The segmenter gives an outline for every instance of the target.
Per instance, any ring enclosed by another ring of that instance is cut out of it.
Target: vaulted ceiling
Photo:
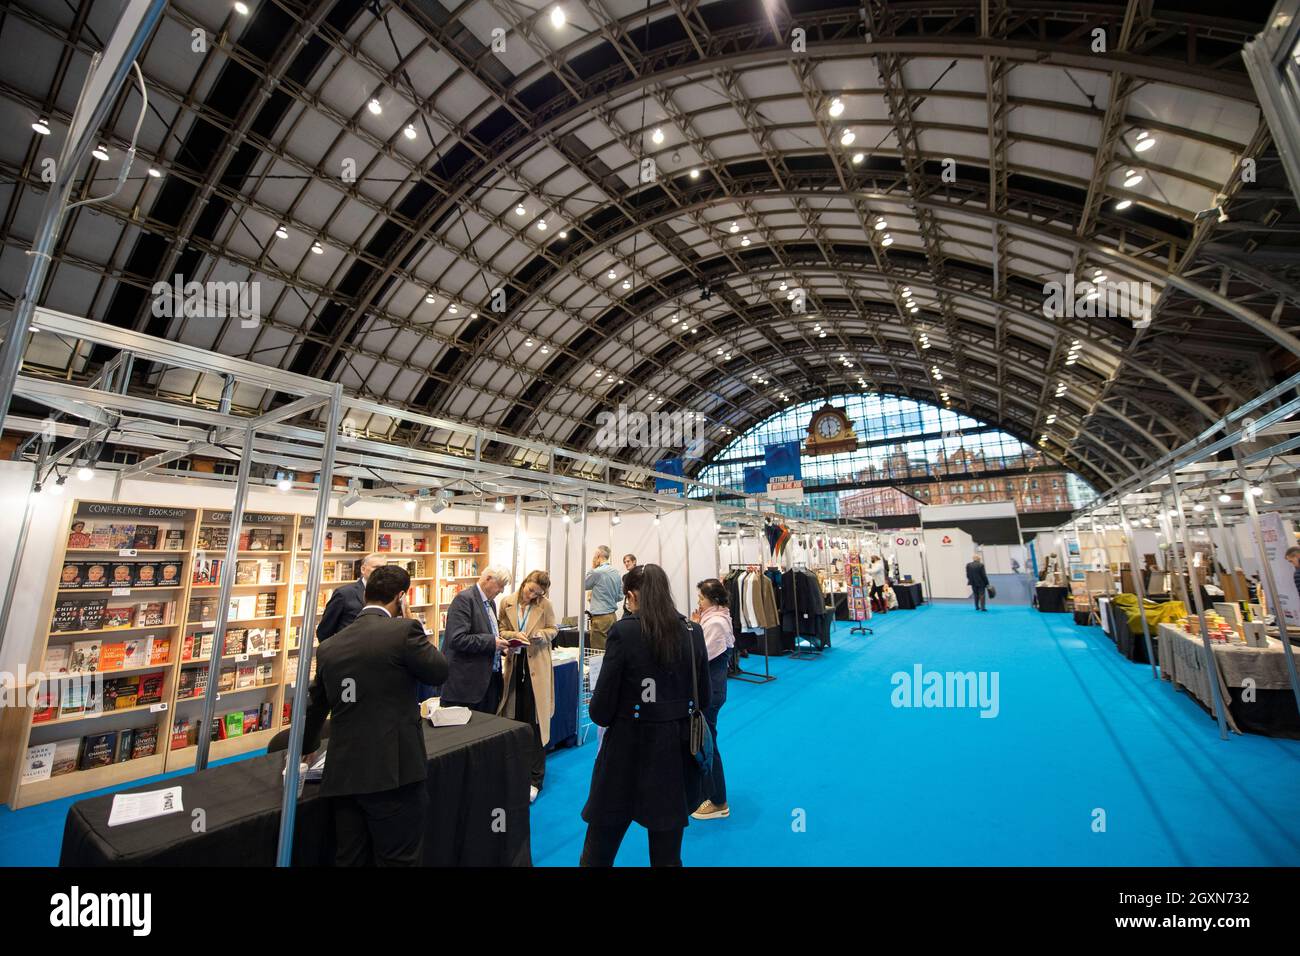
[[[883,2],[500,1],[259,2],[244,16],[226,2],[172,3],[140,62],[150,95],[131,178],[113,200],[70,213],[42,304],[335,382],[356,396],[572,448],[593,447],[598,412],[617,406],[703,414],[710,425],[705,461],[739,432],[788,403],[864,387],[944,404],[1023,438],[1104,491],[1295,368],[1300,297],[1300,220],[1240,58],[1241,45],[1262,28],[1270,3]],[[112,31],[113,4],[17,0],[0,12],[1,145],[0,295],[13,304],[44,196],[41,159],[56,154],[89,59]],[[260,324],[154,316],[152,287],[179,274],[190,280],[255,280],[260,286]],[[1149,325],[1123,316],[1046,317],[1046,286],[1101,274],[1110,282],[1150,282],[1156,305]],[[104,137],[110,159],[94,163],[77,199],[102,194],[117,176],[141,102],[124,92]],[[82,379],[109,357],[100,350],[36,337],[27,356],[30,371]],[[137,365],[133,389],[216,404],[220,378]],[[354,427],[412,446],[454,446],[456,434],[359,415]],[[236,384],[235,406],[255,410],[281,402],[277,394]],[[544,455],[499,447],[510,464],[546,465]],[[663,450],[641,448],[621,457],[644,468]],[[39,115],[54,133],[30,131]]]

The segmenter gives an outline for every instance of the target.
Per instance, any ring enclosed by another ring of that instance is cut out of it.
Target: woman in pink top
[[[717,819],[729,816],[724,773],[717,745],[718,732],[717,723],[719,712],[726,699],[729,663],[734,643],[734,634],[726,589],[719,579],[707,579],[698,583],[698,607],[691,617],[702,626],[709,662],[710,702],[703,712],[714,737],[715,750],[711,773],[705,784],[706,799],[692,815],[696,819]]]

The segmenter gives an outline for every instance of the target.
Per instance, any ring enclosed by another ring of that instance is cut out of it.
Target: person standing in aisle
[[[330,596],[317,627],[317,640],[323,642],[348,626],[355,620],[366,605],[365,590],[369,576],[376,569],[387,565],[387,556],[381,553],[373,553],[365,556],[360,563],[360,576],[357,581],[336,588]]]
[[[703,820],[729,817],[725,778],[721,757],[717,745],[718,734],[717,725],[719,712],[726,701],[730,660],[733,652],[734,638],[727,590],[720,580],[711,578],[697,583],[698,607],[691,617],[702,627],[709,663],[710,700],[704,714],[714,739],[714,756],[709,776],[705,783],[706,798],[692,814],[695,819]]]
[[[968,583],[972,588],[975,607],[976,611],[986,611],[986,594],[990,583],[980,555],[976,554],[966,566],[966,574]]]
[[[1285,558],[1293,565],[1293,580],[1298,595],[1300,595],[1300,546],[1292,546],[1285,551]]]
[[[320,748],[320,734],[327,715],[332,717],[327,760],[320,788],[321,796],[334,798],[337,865],[417,866],[421,864],[427,801],[427,759],[416,691],[417,683],[440,684],[449,673],[446,659],[429,641],[420,622],[404,617],[403,598],[410,585],[409,574],[399,567],[380,567],[367,577],[366,605],[355,621],[319,646],[316,676],[309,688],[304,734],[304,753],[313,753]]]
[[[634,554],[628,553],[623,556],[622,562],[625,569],[623,579],[626,580],[626,573],[631,571],[637,564],[637,559]],[[622,615],[628,613],[625,601],[622,607]]]
[[[530,724],[533,730],[534,746],[530,769],[530,802],[536,799],[544,783],[546,746],[549,742],[551,719],[554,713],[554,678],[552,666],[551,642],[558,633],[554,611],[547,597],[552,580],[545,571],[533,571],[526,576],[517,592],[502,599],[498,624],[503,639],[527,639],[527,646],[511,648],[504,656],[502,675],[504,692],[498,713],[507,718]]]
[[[456,594],[449,606],[443,648],[449,664],[450,673],[441,689],[441,703],[445,706],[462,706],[488,714],[496,714],[503,689],[502,656],[509,646],[508,640],[499,633],[498,616],[494,601],[510,583],[511,575],[508,570],[490,567],[484,570],[475,585]]]
[[[588,646],[595,650],[604,650],[606,646],[606,637],[615,620],[615,615],[622,592],[622,583],[619,575],[610,563],[611,550],[608,546],[602,545],[597,547],[592,559],[592,570],[587,573],[584,583],[584,590],[591,592],[590,606],[588,611],[590,624]]]
[[[888,609],[884,593],[887,580],[886,567],[879,554],[873,554],[870,560],[868,571],[871,581],[870,595],[874,608],[879,606],[879,613],[886,613]]]
[[[612,866],[627,829],[633,821],[648,830],[651,866],[681,866],[681,840],[692,811],[703,801],[703,777],[696,759],[689,751],[689,720],[693,706],[707,712],[710,702],[707,653],[702,634],[676,611],[666,573],[656,565],[646,565],[629,572],[625,592],[630,613],[610,629],[603,666],[589,705],[591,720],[606,729],[593,769],[589,796],[581,815],[588,825],[580,866]]]

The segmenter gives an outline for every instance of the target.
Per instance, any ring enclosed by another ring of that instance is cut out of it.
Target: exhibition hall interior
[[[1300,5],[1293,1],[761,0],[13,0],[0,8],[0,691],[0,867],[589,867],[1262,868],[1300,865],[1300,481]]]

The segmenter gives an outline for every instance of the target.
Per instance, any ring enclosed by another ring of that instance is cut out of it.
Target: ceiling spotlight
[[[109,158],[107,147],[100,143],[92,152],[93,158],[100,161],[107,161]]]
[[[1203,512],[1206,510],[1205,505],[1201,503],[1198,503],[1193,506],[1193,510],[1196,512]]]
[[[505,509],[505,504],[503,500],[499,498],[497,498],[493,505],[494,511],[499,512],[503,512]]]
[[[912,314],[919,312],[919,307],[915,305],[911,305],[908,311]]]
[[[353,478],[349,481],[347,493],[340,500],[340,507],[347,509],[361,500],[360,487],[358,480]]]
[[[323,254],[324,249],[319,241],[315,241],[311,248],[311,252],[318,255]]]
[[[49,135],[51,131],[47,118],[41,116],[37,121],[31,124],[31,128],[37,133],[41,135]]]
[[[922,342],[921,346],[922,350],[927,350],[932,347],[931,343],[927,340],[927,341]]]
[[[527,209],[522,203],[518,203],[514,211],[517,216],[522,217],[527,215]]]
[[[1125,188],[1132,188],[1142,182],[1143,176],[1135,170],[1131,169],[1127,171],[1124,183]]]
[[[855,140],[855,135],[852,130],[845,130],[842,134],[840,139],[841,145],[846,147],[852,145]]]
[[[414,497],[410,497],[403,502],[403,507],[409,512],[415,512],[417,505],[417,501]]]
[[[457,305],[455,303],[451,303],[448,308],[449,313],[453,315],[458,314],[459,310]]]
[[[1143,130],[1138,132],[1134,148],[1136,152],[1144,152],[1155,146],[1155,138],[1151,135],[1149,131]]]
[[[616,270],[611,269],[607,274],[607,278],[613,280],[617,278]]]
[[[741,240],[741,245],[746,246],[750,245],[750,241],[747,236],[743,236]]]
[[[534,342],[530,339],[525,341],[525,346],[530,348],[534,346]]]
[[[620,515],[616,511],[610,518],[611,524],[616,525],[620,524],[622,519]]]
[[[553,28],[558,29],[562,28],[566,21],[565,13],[561,7],[557,5],[552,8],[549,14],[550,22]]]
[[[88,481],[94,478],[94,470],[88,466],[83,466],[78,469],[77,474],[78,479],[82,481]]]
[[[1115,210],[1120,211],[1127,209],[1132,205],[1132,200],[1124,199],[1117,202],[1114,207]]]
[[[844,111],[844,102],[839,98],[833,98],[827,111],[832,118],[838,118]]]
[[[729,231],[733,234],[739,233],[739,227],[737,222],[733,221],[729,227]]]
[[[888,246],[892,245],[894,241],[892,235],[886,233],[881,241],[882,246],[888,247]]]
[[[436,297],[431,293],[426,295],[425,300],[426,304],[434,304],[436,301]]]
[[[242,0],[238,0],[233,5],[234,11],[242,16],[246,16],[250,13],[249,8]]]
[[[367,107],[370,113],[374,115],[380,115],[382,112],[382,106],[380,102],[377,98],[373,98],[368,101]]]
[[[700,172],[698,168],[690,170],[690,179],[698,179],[700,175]]]
[[[902,289],[902,293],[904,296],[908,296],[912,295],[912,291],[909,286]]]
[[[59,496],[63,494],[65,489],[66,476],[60,476],[53,485],[46,485],[46,489],[48,493],[54,496]]]
[[[568,511],[563,511],[561,518],[562,522],[567,524],[571,522],[571,517]]]
[[[656,127],[652,133],[651,138],[656,145],[663,143],[665,137],[662,128]]]
[[[818,334],[819,339],[820,338],[825,338],[827,334],[824,330]]]
[[[548,346],[543,346],[540,350],[542,354],[549,354],[550,350]]]
[[[865,157],[863,153],[859,152],[852,155],[852,163],[857,166],[863,162]]]
[[[280,239],[287,239],[289,234],[284,225],[278,225],[275,231],[275,236]]]
[[[568,234],[567,230],[560,230],[557,236],[561,239],[567,239]]]
[[[540,219],[537,224],[537,230],[544,232],[548,228],[545,219]]]
[[[630,289],[632,285],[631,280],[625,279],[622,284],[622,288],[626,290]]]
[[[882,215],[875,220],[874,227],[877,232],[887,228],[887,221]],[[903,294],[905,295],[910,294],[910,289],[905,288]]]
[[[147,171],[149,176],[153,178],[161,178],[162,174],[156,167],[150,166]]]
[[[417,136],[417,132],[413,124],[407,124],[403,131],[405,137],[409,140],[414,140]]]
[[[1233,500],[1230,495],[1226,493],[1221,493],[1218,497],[1218,501],[1221,503],[1229,503]]]
[[[282,492],[287,492],[292,490],[292,479],[286,474],[281,473],[277,477],[276,485],[278,490]]]
[[[1249,489],[1250,495],[1254,497],[1261,497],[1264,493],[1264,489],[1260,486],[1256,485],[1252,485]]]

